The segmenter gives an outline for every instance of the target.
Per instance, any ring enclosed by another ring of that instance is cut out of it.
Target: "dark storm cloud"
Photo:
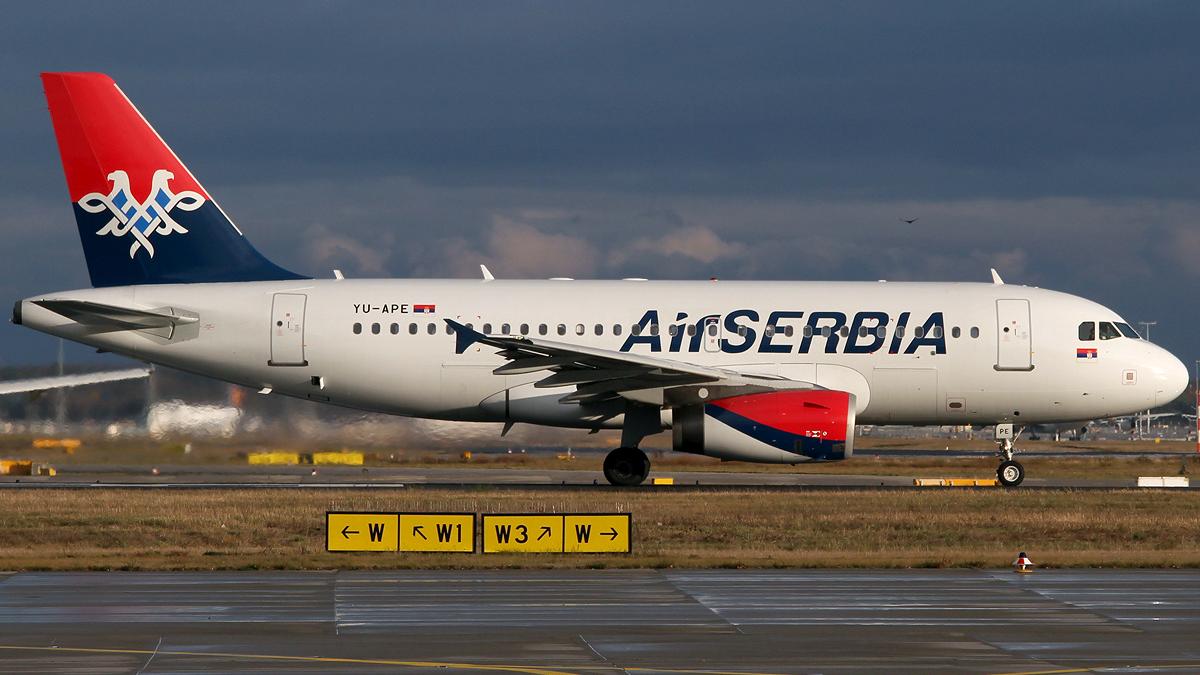
[[[99,70],[111,73],[260,248],[287,266],[325,275],[335,265],[357,275],[464,275],[482,260],[508,275],[983,279],[994,264],[1015,280],[1082,293],[1137,318],[1160,318],[1158,335],[1185,358],[1194,350],[1184,337],[1200,327],[1179,312],[1197,279],[1200,91],[1194,86],[1200,7],[1190,3],[469,3],[257,3],[204,5],[151,3],[28,3],[10,6],[0,31],[0,195],[5,267],[0,293],[9,298],[87,283],[36,73],[41,70]],[[49,342],[12,328],[0,328],[6,361],[42,358]],[[921,216],[913,227],[898,222],[901,216]]]

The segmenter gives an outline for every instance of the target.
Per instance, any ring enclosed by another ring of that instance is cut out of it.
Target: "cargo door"
[[[997,339],[998,349],[995,370],[1027,371],[1032,370],[1030,312],[1029,301],[1024,299],[1001,299],[996,301],[997,315]]]
[[[304,294],[278,293],[273,296],[271,323],[271,346],[269,366],[306,366],[304,347],[304,323],[306,298]]]

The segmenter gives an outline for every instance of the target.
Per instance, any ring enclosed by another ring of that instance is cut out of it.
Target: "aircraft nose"
[[[1155,387],[1155,398],[1156,406],[1165,405],[1173,401],[1181,395],[1189,384],[1190,378],[1189,371],[1182,361],[1169,352],[1160,348],[1158,357],[1153,368]]]

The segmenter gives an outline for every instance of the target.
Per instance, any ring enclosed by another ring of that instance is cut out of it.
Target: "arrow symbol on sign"
[[[551,533],[552,528],[549,526],[543,526],[539,535],[537,539],[539,541],[549,536]]]
[[[601,533],[602,535],[607,536],[612,540],[615,540],[618,536],[618,531],[613,526],[609,531]]]
[[[424,535],[422,530],[423,526],[418,525],[413,527],[413,534],[419,536],[424,540],[428,540],[428,538]]]
[[[345,525],[341,531],[342,536],[347,539],[349,539],[351,535],[356,535],[360,533],[358,530],[349,530],[349,525]]]

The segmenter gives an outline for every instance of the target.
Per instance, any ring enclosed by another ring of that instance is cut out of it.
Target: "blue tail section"
[[[181,229],[164,236],[161,228],[142,232],[141,242],[129,229],[123,236],[99,235],[113,217],[106,213],[94,214],[75,204],[74,210],[92,285],[98,287],[151,284],[286,280],[307,278],[274,264],[253,247],[214,203],[206,202],[193,211],[183,214],[170,214]]]
[[[267,260],[249,243],[193,175],[109,77],[96,73],[43,73],[42,78],[77,223],[93,287],[152,284],[306,279]]]

